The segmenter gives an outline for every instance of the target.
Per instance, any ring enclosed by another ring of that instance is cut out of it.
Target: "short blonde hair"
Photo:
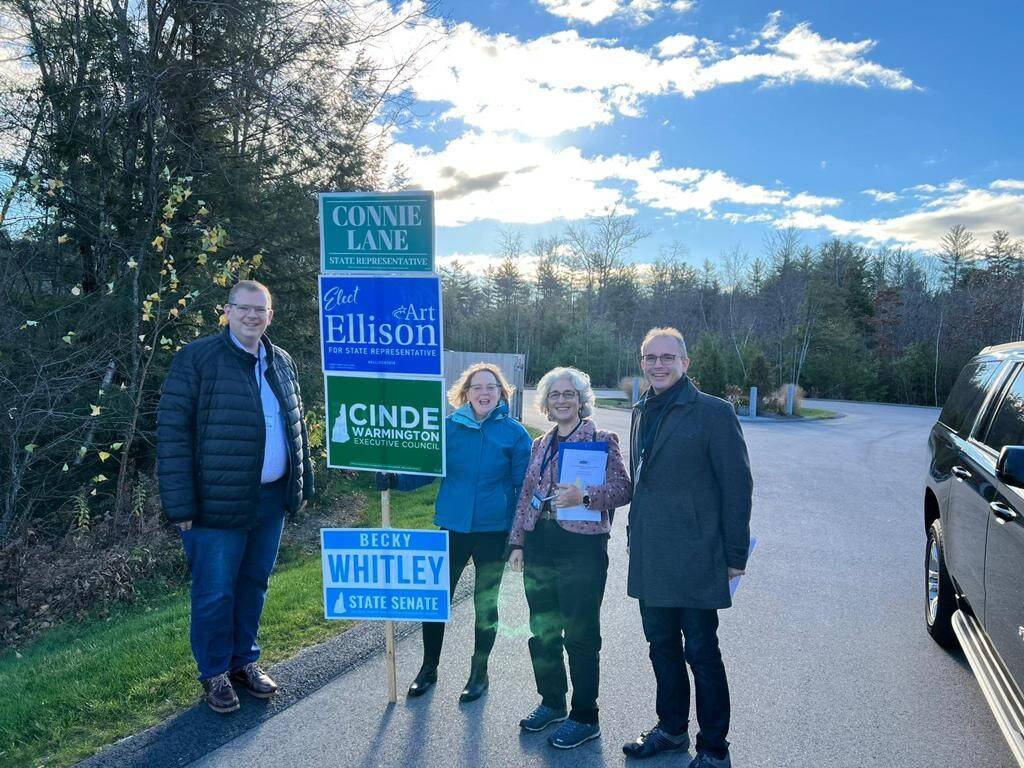
[[[250,291],[260,291],[264,293],[266,297],[268,307],[272,307],[272,296],[267,286],[256,280],[240,280],[231,287],[228,296],[228,302],[233,303],[237,297],[238,293],[243,290]]]
[[[479,362],[471,365],[463,371],[447,393],[449,405],[457,409],[468,402],[468,392],[472,378],[478,372],[490,372],[496,380],[501,391],[501,399],[510,403],[514,388],[507,380],[500,368],[496,365],[483,362]]]
[[[655,338],[662,337],[670,337],[676,339],[681,349],[681,357],[688,358],[687,350],[683,334],[677,329],[673,327],[657,327],[651,329],[646,335],[641,344],[641,352],[646,345]]]
[[[539,412],[550,418],[548,407],[548,396],[554,382],[560,378],[568,378],[572,383],[578,394],[580,405],[579,415],[584,419],[592,414],[595,400],[589,375],[573,367],[557,367],[544,374],[537,384],[537,398],[536,405]]]

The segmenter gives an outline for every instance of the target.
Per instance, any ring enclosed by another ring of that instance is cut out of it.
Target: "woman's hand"
[[[583,492],[578,486],[571,484],[558,484],[555,499],[555,506],[560,508],[573,507],[581,505],[583,498]]]
[[[523,571],[523,553],[522,549],[513,549],[509,557],[508,562],[512,570],[517,573]]]

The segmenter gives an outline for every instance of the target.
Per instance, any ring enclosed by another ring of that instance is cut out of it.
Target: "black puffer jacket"
[[[187,345],[175,355],[162,391],[158,412],[157,445],[159,485],[163,509],[172,522],[194,521],[198,525],[216,528],[248,527],[255,522],[258,509],[265,440],[262,405],[254,372],[256,357],[234,344],[226,329],[220,334],[203,338]],[[293,513],[315,493],[308,441],[295,365],[290,356],[263,336],[267,355],[266,378],[281,405],[288,448],[288,510]]]

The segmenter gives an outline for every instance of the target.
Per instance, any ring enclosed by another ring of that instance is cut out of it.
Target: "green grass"
[[[800,408],[798,415],[802,418],[812,420],[830,419],[837,418],[841,415],[837,412],[825,409],[815,408]]]
[[[595,404],[599,407],[627,409],[631,409],[632,405],[627,399],[609,398],[595,398]]]
[[[0,653],[0,690],[4,695],[0,713],[0,766],[31,765],[61,766],[70,764],[123,737],[152,726],[198,701],[200,691],[189,646],[189,601],[187,588],[183,587],[113,610],[109,616],[57,628],[19,651],[7,650]],[[259,634],[263,657],[268,666],[294,655],[299,649],[321,642],[349,627],[352,623],[323,620],[320,554],[293,551],[285,554],[273,576]],[[431,528],[438,482],[411,493],[392,493],[392,526],[409,528]],[[380,498],[368,475],[341,483],[366,497],[363,526],[380,526]]]

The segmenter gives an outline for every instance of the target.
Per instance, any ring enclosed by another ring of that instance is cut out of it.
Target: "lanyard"
[[[542,462],[539,477],[542,481],[547,468],[557,455],[558,451],[558,434],[556,428]],[[582,426],[582,417],[572,431],[565,436],[566,441]]]

